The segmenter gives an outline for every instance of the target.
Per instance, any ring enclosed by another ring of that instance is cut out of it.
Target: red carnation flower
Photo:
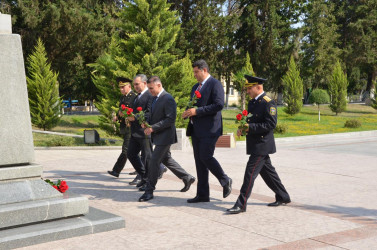
[[[59,190],[62,194],[63,193],[67,190],[68,190],[69,187],[68,186],[65,181],[61,181],[59,188]]]
[[[242,117],[242,114],[237,114],[236,118],[237,118],[238,121],[241,121]]]
[[[58,190],[58,187],[55,185],[52,186],[57,190]]]
[[[199,91],[195,91],[195,94],[198,99],[201,98],[201,93]]]
[[[127,111],[127,115],[131,115],[132,113],[132,112],[129,108]]]
[[[140,111],[138,112],[142,111],[142,107],[137,107],[137,111]]]
[[[132,108],[128,108],[128,109],[132,114],[133,110]]]
[[[123,103],[121,106],[122,111],[123,110],[127,109],[126,108],[126,107]]]
[[[247,116],[248,115],[248,111],[247,110],[243,110],[242,113],[243,116]]]

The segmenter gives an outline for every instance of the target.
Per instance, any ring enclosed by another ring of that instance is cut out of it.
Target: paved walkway
[[[196,184],[187,193],[180,193],[183,183],[168,171],[158,183],[155,198],[149,202],[141,203],[137,201],[141,193],[127,183],[134,178],[126,173],[132,171],[131,166],[129,162],[118,180],[106,174],[115,162],[120,150],[35,150],[36,162],[44,166],[44,178],[65,178],[70,186],[70,191],[88,197],[91,206],[125,217],[127,228],[32,246],[25,249],[199,249],[377,249],[377,131],[364,132],[277,139],[277,153],[271,155],[272,161],[291,196],[292,204],[275,208],[267,207],[266,203],[274,201],[274,196],[260,177],[257,179],[249,203],[247,212],[236,215],[225,214],[225,209],[232,207],[239,193],[247,160],[244,143],[238,143],[236,149],[218,148],[215,155],[228,175],[233,179],[233,192],[227,199],[222,199],[222,188],[214,177],[210,175],[211,193],[211,203],[187,204],[186,200],[195,196]],[[192,152],[173,151],[171,155],[189,172],[196,176]]]

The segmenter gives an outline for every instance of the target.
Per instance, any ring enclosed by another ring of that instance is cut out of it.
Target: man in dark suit
[[[182,193],[188,191],[191,185],[195,180],[195,178],[189,174],[171,157],[170,148],[171,144],[177,143],[177,137],[175,124],[176,118],[176,103],[173,97],[163,89],[161,81],[158,76],[152,76],[148,81],[147,87],[154,98],[152,100],[149,105],[148,111],[150,112],[149,116],[149,122],[150,126],[145,127],[144,134],[152,136],[152,141],[155,146],[148,167],[148,179],[144,194],[139,199],[139,201],[147,201],[153,198],[153,192],[157,183],[159,168],[161,162],[179,178],[184,181],[184,186],[181,190]]]
[[[198,179],[196,196],[192,199],[187,200],[187,203],[210,202],[209,180],[209,170],[218,179],[223,189],[223,197],[225,198],[231,193],[232,187],[232,180],[224,172],[219,163],[213,156],[217,140],[222,134],[222,118],[221,111],[224,105],[224,92],[222,84],[216,79],[209,74],[209,68],[207,64],[204,60],[198,60],[193,65],[194,76],[199,82],[193,86],[191,93],[191,98],[193,98],[195,91],[199,91],[201,96],[196,103],[196,107],[187,109],[182,115],[183,118],[190,118],[188,130],[192,139],[197,175]]]
[[[234,206],[226,211],[232,214],[237,214],[246,211],[247,201],[250,196],[256,177],[260,174],[267,185],[275,194],[276,201],[267,205],[275,207],[291,202],[290,197],[280,179],[275,169],[272,165],[269,155],[276,152],[275,142],[274,138],[273,131],[277,123],[277,109],[275,103],[267,96],[263,90],[263,84],[266,80],[261,78],[245,75],[248,83],[245,84],[247,92],[252,99],[248,105],[248,119],[244,129],[247,129],[247,152],[250,156],[246,166],[244,181],[240,191],[240,194]],[[242,128],[236,132],[239,137],[242,133]]]
[[[137,185],[138,188],[145,184],[147,176],[147,163],[151,156],[152,152],[152,145],[150,140],[150,136],[146,136],[144,133],[144,129],[140,126],[139,122],[133,117],[127,117],[131,125],[131,134],[128,151],[128,158],[138,174],[136,178],[129,184],[133,185]],[[134,77],[133,81],[133,85],[135,90],[138,94],[134,101],[132,106],[134,115],[138,112],[137,109],[139,107],[146,111],[148,103],[152,97],[148,90],[147,85],[147,77],[143,74],[139,74]],[[139,154],[141,151],[141,159]]]
[[[120,132],[123,136],[122,151],[115,164],[112,170],[107,172],[111,175],[115,177],[119,177],[120,172],[122,171],[126,163],[127,159],[127,154],[128,146],[131,134],[129,122],[124,118],[124,114],[120,110],[113,119],[114,122],[118,121],[120,124]],[[119,108],[123,107],[122,106],[131,108],[137,95],[131,88],[131,84],[132,80],[124,77],[117,77],[116,80],[118,83],[119,88],[122,95],[119,104]]]

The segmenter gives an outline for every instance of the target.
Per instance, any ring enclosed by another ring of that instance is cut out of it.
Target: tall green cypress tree
[[[176,11],[169,11],[170,4],[165,0],[134,0],[136,1],[126,3],[119,15],[121,25],[122,33],[126,34],[126,38],[120,40],[120,47],[124,52],[123,56],[128,60],[136,64],[140,64],[140,72],[146,74],[147,76],[156,75],[162,76],[164,73],[164,69],[171,65],[176,60],[176,56],[170,53],[178,34],[180,27],[178,17]]]
[[[32,124],[44,130],[48,130],[56,126],[60,120],[61,100],[59,96],[59,85],[57,79],[59,75],[51,70],[51,64],[47,62],[47,54],[41,39],[38,39],[34,52],[29,56],[27,62],[29,75],[27,78],[27,84],[28,90],[31,119]]]
[[[303,103],[302,101],[303,97],[303,82],[300,76],[300,73],[296,66],[293,56],[291,56],[290,61],[289,67],[287,72],[282,78],[284,86],[284,102],[287,103],[287,107],[283,110],[288,114],[293,115],[299,113],[302,107]]]
[[[163,83],[164,88],[174,97],[177,104],[177,114],[176,127],[185,127],[184,122],[181,115],[184,111],[190,98],[189,92],[190,94],[192,87],[196,82],[196,80],[194,77],[192,67],[192,63],[189,58],[189,54],[187,54],[186,57],[178,61],[174,62],[171,66],[167,68],[165,76],[161,79]]]
[[[192,71],[191,62],[188,56],[180,60],[178,55],[174,54],[174,47],[176,38],[180,27],[178,18],[175,11],[170,11],[166,0],[137,0],[126,3],[119,15],[119,33],[113,36],[111,44],[106,53],[97,59],[96,63],[90,65],[94,68],[93,75],[93,79],[95,84],[100,91],[99,100],[96,105],[99,109],[102,115],[101,120],[101,127],[111,134],[117,134],[118,130],[117,125],[112,122],[112,114],[118,108],[117,103],[119,99],[118,87],[114,85],[116,76],[124,76],[132,79],[138,73],[142,73],[148,76],[157,75],[161,78],[164,88],[169,92],[176,98],[178,110],[177,117],[178,125],[181,125],[180,116],[182,109],[186,106],[191,88],[195,81]]]
[[[347,90],[348,82],[346,74],[342,71],[341,63],[338,60],[333,70],[332,77],[332,78],[329,82],[329,91],[331,100],[330,103],[330,109],[337,114],[342,112],[346,110],[347,99]]]
[[[339,39],[339,35],[337,32],[338,26],[333,12],[335,7],[333,1],[313,0],[307,5],[308,11],[307,16],[304,21],[305,25],[304,30],[305,39],[303,44],[304,56],[302,64],[304,67],[302,71],[307,82],[312,82],[312,88],[326,88],[327,84],[328,76],[331,75],[331,69],[338,59],[339,59],[341,51],[338,47]]]
[[[119,123],[114,123],[112,119],[115,113],[117,113],[119,105],[119,100],[121,96],[118,86],[116,82],[116,77],[122,76],[132,79],[136,74],[139,68],[139,65],[134,65],[123,57],[123,52],[120,48],[118,42],[119,39],[113,38],[109,46],[108,51],[98,58],[95,63],[88,65],[94,68],[92,72],[92,78],[100,94],[98,95],[96,105],[101,114],[99,119],[100,123],[100,128],[107,132],[110,135],[120,135],[119,130]]]
[[[250,75],[255,75],[250,59],[249,53],[247,51],[246,56],[242,68],[234,74],[232,76],[233,83],[235,87],[235,89],[239,92],[240,96],[240,101],[241,105],[240,106],[242,110],[244,110],[246,105],[246,99],[247,101],[245,86],[246,81],[244,75],[246,74]]]

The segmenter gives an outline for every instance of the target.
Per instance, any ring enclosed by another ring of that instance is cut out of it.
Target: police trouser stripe
[[[249,185],[248,183],[248,188],[246,190],[244,204],[242,205],[242,209],[245,209],[245,207],[247,203],[247,199],[248,195],[251,190],[251,184],[253,181],[253,176],[254,172],[260,161],[261,157],[262,156],[259,156],[255,164],[254,165],[252,172],[250,176]]]

